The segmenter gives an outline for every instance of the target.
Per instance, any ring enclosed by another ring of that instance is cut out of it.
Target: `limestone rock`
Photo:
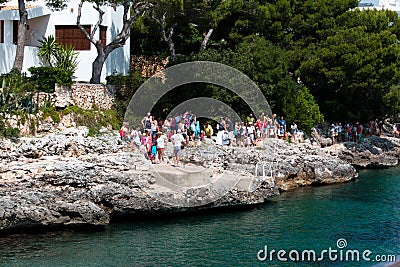
[[[202,209],[233,205],[249,205],[263,202],[268,198],[282,191],[295,189],[300,186],[327,184],[348,181],[356,177],[356,171],[350,164],[340,159],[334,152],[315,147],[309,144],[293,144],[280,140],[267,140],[258,147],[250,148],[219,147],[212,144],[198,144],[194,147],[185,147],[180,169],[165,165],[153,165],[140,153],[128,151],[127,145],[122,143],[117,132],[107,132],[97,137],[88,137],[88,128],[78,127],[52,133],[40,138],[22,138],[16,143],[9,140],[0,140],[0,231],[23,226],[54,225],[73,225],[78,224],[105,225],[114,216],[161,212],[175,212],[191,209]],[[375,141],[372,146],[378,151],[392,152],[390,143]],[[170,159],[172,146],[167,146],[166,153]],[[171,185],[171,181],[184,183]]]

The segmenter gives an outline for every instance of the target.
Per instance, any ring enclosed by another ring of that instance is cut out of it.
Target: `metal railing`
[[[266,180],[270,187],[271,185],[271,187],[275,186],[274,173],[274,162],[267,162],[261,161],[263,162],[258,162],[256,165],[255,172],[255,176],[261,176],[262,176],[264,180]],[[260,170],[262,175],[259,175],[260,172]]]

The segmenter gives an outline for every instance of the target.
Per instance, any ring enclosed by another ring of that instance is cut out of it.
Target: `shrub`
[[[117,90],[115,98],[114,105],[116,112],[116,116],[121,120],[123,119],[126,109],[129,104],[132,97],[136,91],[145,80],[140,74],[141,73],[133,72],[128,75],[130,76],[115,75],[106,77],[107,84],[122,86]]]
[[[7,127],[3,121],[0,121],[0,137],[12,138],[19,137],[19,135],[20,133],[18,128]]]
[[[51,117],[54,123],[59,123],[60,121],[60,114],[56,111],[55,107],[45,107],[40,109],[43,113],[43,118]]]
[[[10,73],[0,75],[0,112],[9,113],[17,113],[22,111],[25,112],[27,111],[32,112],[33,106],[33,101],[32,97],[34,92],[37,86],[28,80],[30,79],[24,74],[14,69],[9,72]]]
[[[118,129],[122,122],[121,118],[117,117],[117,113],[116,110],[106,110],[102,111],[96,110],[83,110],[82,108],[75,106],[70,106],[65,109],[61,112],[65,115],[73,113],[75,115],[75,121],[77,125],[88,126],[91,133],[97,132],[102,126],[107,127],[111,126],[113,130],[114,129]]]
[[[46,67],[32,67],[28,69],[31,73],[31,77],[30,80],[36,84],[39,90],[50,93],[54,92],[55,83],[58,83],[60,85],[64,85],[68,86],[72,84],[72,71],[66,70],[60,68]]]

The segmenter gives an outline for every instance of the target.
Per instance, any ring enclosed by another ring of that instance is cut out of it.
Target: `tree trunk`
[[[13,66],[13,69],[18,69],[16,70],[22,71],[24,56],[25,38],[26,28],[28,16],[27,12],[25,8],[25,1],[23,0],[18,0],[19,14],[20,17],[18,25],[18,33],[17,46],[15,58]]]
[[[170,53],[172,61],[174,64],[176,61],[176,54],[174,44],[172,40],[172,38],[168,39],[167,41],[169,48]]]
[[[100,41],[97,42],[96,46],[98,54],[92,65],[92,76],[90,80],[90,83],[93,84],[100,84],[102,69],[106,59],[110,52],[106,52],[102,45]]]
[[[103,20],[103,16],[105,12],[101,10],[99,2],[93,7],[99,14],[99,18],[92,31],[89,35],[80,23],[82,7],[85,0],[81,0],[81,1],[78,7],[78,13],[76,25],[78,26],[83,34],[89,41],[95,45],[98,54],[95,60],[92,64],[92,76],[89,83],[96,84],[100,83],[102,69],[106,59],[111,52],[116,49],[124,46],[126,41],[130,36],[130,28],[137,17],[142,14],[146,10],[152,7],[153,5],[147,2],[141,2],[137,3],[132,7],[133,11],[129,18],[128,16],[130,10],[131,2],[125,0],[122,4],[124,8],[124,14],[122,18],[123,22],[123,27],[120,31],[109,44],[104,47],[103,46],[100,40],[96,40],[94,36],[98,28],[101,24]],[[115,6],[117,4],[114,2]]]
[[[205,35],[203,40],[201,44],[200,51],[201,51],[205,50],[207,45],[208,41],[210,38],[213,32],[213,29],[209,29],[208,33],[206,34]]]

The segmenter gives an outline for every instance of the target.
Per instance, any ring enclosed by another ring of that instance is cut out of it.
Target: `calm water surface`
[[[48,233],[16,235],[0,238],[0,266],[371,266],[376,263],[362,261],[358,262],[330,261],[327,254],[323,262],[279,262],[275,255],[272,261],[261,262],[257,258],[257,252],[267,245],[269,250],[314,250],[319,253],[326,248],[338,249],[336,241],[342,237],[347,241],[347,247],[341,250],[356,249],[362,252],[367,249],[372,251],[371,259],[378,255],[400,254],[400,167],[390,169],[361,171],[358,180],[344,184],[320,187],[305,188],[279,196],[259,207],[237,211],[224,211],[171,218],[157,218],[125,223],[114,223],[102,231],[91,232],[77,231],[61,231]]]

